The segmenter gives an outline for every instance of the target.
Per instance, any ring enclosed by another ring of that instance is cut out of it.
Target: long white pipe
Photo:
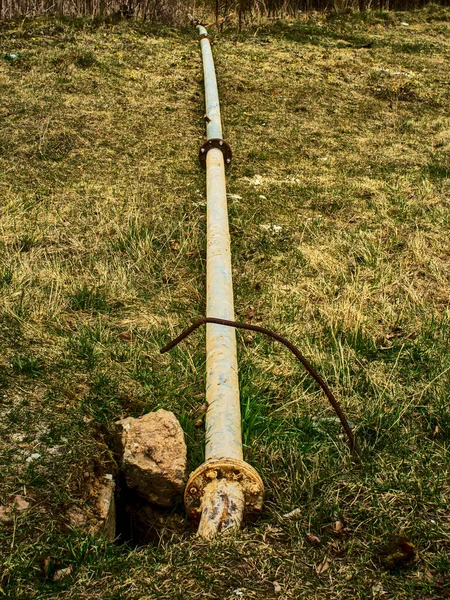
[[[221,530],[240,528],[245,510],[258,510],[262,507],[263,487],[260,477],[252,467],[243,461],[236,339],[235,330],[229,327],[215,324],[207,324],[206,341],[206,400],[207,404],[205,462],[190,476],[185,493],[186,506],[191,515],[200,515],[199,535],[209,539]],[[216,77],[210,43],[205,28],[198,26],[203,60],[207,130],[207,141],[214,140],[220,145],[206,148],[207,205],[207,316],[234,321],[234,308],[230,240],[228,221],[224,154],[220,148],[224,146]]]
[[[206,443],[205,456],[206,460],[228,457],[242,460],[241,421],[236,340],[235,330],[229,327],[213,324],[207,324],[206,349],[206,400],[208,407],[206,418]],[[221,150],[213,148],[208,152],[206,160],[207,178],[207,316],[234,320],[234,308],[230,244],[224,166],[224,158]]]
[[[206,343],[206,400],[208,407],[206,418],[206,443],[205,456],[206,460],[228,457],[242,460],[241,423],[236,338],[235,331],[231,328],[208,323]],[[214,148],[208,150],[206,158],[207,193],[207,316],[234,320],[234,307],[231,256],[226,190],[224,156],[220,149]],[[222,127],[216,75],[210,42],[205,28],[200,25],[197,29],[200,36],[204,77],[207,132],[207,139],[222,139]]]

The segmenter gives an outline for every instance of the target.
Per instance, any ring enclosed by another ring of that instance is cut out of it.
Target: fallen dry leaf
[[[246,312],[245,317],[247,320],[251,320],[254,316],[254,310],[253,306],[249,306]]]
[[[124,341],[128,341],[127,342],[131,341],[131,335],[128,331],[124,331],[119,334],[119,338]]]
[[[385,336],[387,340],[389,340],[399,338],[403,336],[404,334],[403,330],[401,328],[397,327],[393,330],[393,331]]]
[[[323,573],[329,569],[330,565],[329,561],[326,559],[324,559],[316,568],[316,574],[319,575],[323,574]]]
[[[39,563],[43,573],[45,579],[53,580],[53,576],[58,567],[60,563],[56,561],[49,555],[42,555],[39,559]]]
[[[252,345],[256,342],[255,341],[254,337],[251,334],[246,336],[243,339],[245,345]]]
[[[205,401],[200,407],[197,412],[201,415],[205,413],[207,413],[206,412],[208,408],[208,405]]]
[[[51,556],[46,556],[41,558],[41,563],[42,569],[44,573],[45,578],[47,579],[50,577],[53,565],[53,560],[52,562]]]
[[[333,523],[331,527],[331,533],[336,536],[340,536],[348,532],[348,529],[342,521],[338,520]]]
[[[10,508],[5,506],[0,506],[0,522],[6,522],[4,523],[11,521],[10,512]]]
[[[281,586],[280,585],[277,581],[273,581],[272,584],[274,588],[274,593],[277,594],[281,592],[282,590]]]
[[[337,533],[344,529],[344,524],[340,521],[336,521],[334,524],[334,531]]]
[[[385,594],[386,593],[383,589],[382,584],[379,582],[372,586],[372,594],[373,598],[375,598]]]
[[[330,543],[329,544],[329,551],[333,556],[334,557],[339,558],[345,555],[347,551],[347,548],[342,545],[342,542],[336,540]]]
[[[72,574],[73,570],[72,564],[68,567],[63,569],[58,570],[54,573],[53,580],[54,582],[59,581]]]
[[[303,514],[303,510],[301,508],[297,508],[285,514],[284,513],[283,518],[289,519],[292,519],[300,516]]]
[[[17,495],[14,497],[13,504],[14,508],[19,511],[23,511],[29,508],[30,504],[23,496]]]
[[[320,540],[321,541],[319,537],[313,534],[308,533],[307,535],[306,533],[306,538],[310,543],[315,544],[320,544]]]

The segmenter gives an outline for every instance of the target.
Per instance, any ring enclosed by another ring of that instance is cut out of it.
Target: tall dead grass
[[[241,28],[244,20],[252,20],[253,16],[278,17],[293,16],[304,13],[328,11],[337,12],[375,10],[412,10],[430,4],[429,0],[213,0],[185,2],[181,0],[0,0],[0,20],[8,20],[47,14],[84,17],[88,16],[113,19],[135,18],[162,24],[175,25],[186,24],[186,13],[199,11],[205,14],[214,13],[217,27],[236,17]],[[446,5],[446,0],[434,0],[434,4]]]
[[[125,0],[68,0],[0,0],[0,19],[4,20],[42,15],[57,15],[79,17],[85,17],[90,16],[115,20],[136,18],[156,23],[179,25],[186,22],[187,6],[180,0]]]

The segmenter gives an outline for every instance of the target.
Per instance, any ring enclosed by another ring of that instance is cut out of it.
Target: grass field
[[[19,495],[23,508],[0,525],[1,597],[15,599],[323,599],[438,599],[450,597],[449,348],[450,255],[450,9],[431,7],[415,13],[333,16],[261,24],[239,34],[231,30],[217,38],[214,48],[225,133],[235,155],[227,176],[237,318],[263,324],[296,342],[331,385],[353,424],[362,453],[361,463],[353,462],[338,424],[321,393],[284,349],[261,336],[238,333],[245,458],[261,472],[268,493],[262,516],[242,531],[209,544],[195,538],[195,529],[161,531],[146,547],[97,540],[69,523],[70,509],[89,506],[89,484],[93,474],[117,473],[109,440],[110,425],[119,418],[162,408],[174,411],[185,430],[191,468],[202,462],[204,431],[196,425],[204,394],[204,332],[198,332],[172,352],[161,357],[157,349],[205,311],[205,176],[196,159],[204,134],[201,58],[194,31],[158,28],[140,24],[38,19],[0,25],[0,347],[0,504],[9,505]],[[410,549],[410,561],[395,556],[401,539]],[[52,570],[72,567],[68,576],[54,583]],[[295,519],[284,519],[283,514],[301,507]]]

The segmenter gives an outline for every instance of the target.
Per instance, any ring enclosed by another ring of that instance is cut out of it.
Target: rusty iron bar
[[[161,354],[168,352],[201,326],[208,323],[216,323],[234,328],[247,330],[261,333],[270,337],[281,343],[291,351],[302,364],[307,371],[316,381],[322,389],[339,419],[347,435],[352,451],[357,458],[360,452],[350,425],[340,405],[326,382],[322,377],[294,344],[279,334],[265,327],[251,324],[208,317],[202,317],[195,322],[170,342],[160,349]]]
[[[198,534],[208,540],[221,531],[239,529],[246,513],[262,509],[264,486],[256,470],[243,460],[236,338],[234,329],[210,322],[206,332],[206,431],[205,462],[190,475],[185,491],[185,505],[190,517],[200,520]],[[207,316],[230,320],[234,320],[234,308],[230,241],[226,192],[224,150],[218,145],[205,146],[207,189]],[[199,24],[197,31],[199,35],[202,54],[205,92],[207,140],[222,140],[222,126],[216,76],[210,41],[206,29]]]

